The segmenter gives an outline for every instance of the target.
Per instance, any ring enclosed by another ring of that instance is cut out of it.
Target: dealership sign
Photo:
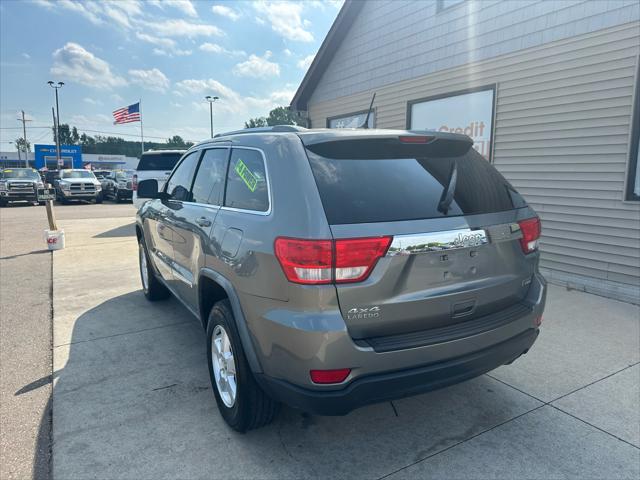
[[[57,158],[56,145],[48,145],[34,144],[35,160],[34,165],[36,169],[42,169],[46,167],[49,169],[58,167],[71,168],[82,168],[82,155],[81,146],[77,145],[60,145],[60,166],[58,163]]]
[[[491,86],[480,89],[417,100],[409,103],[409,129],[414,130],[428,130],[463,134],[472,138],[474,142],[473,147],[487,159],[491,159],[493,136],[493,126],[495,87]]]

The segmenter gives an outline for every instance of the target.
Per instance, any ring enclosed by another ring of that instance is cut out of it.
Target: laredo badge
[[[234,170],[238,175],[244,182],[247,187],[251,192],[255,191],[257,184],[257,179],[256,177],[241,159],[237,160]]]

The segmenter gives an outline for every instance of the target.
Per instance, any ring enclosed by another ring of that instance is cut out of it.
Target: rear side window
[[[224,205],[229,207],[260,212],[266,212],[269,208],[268,190],[264,160],[260,152],[255,150],[233,148],[230,163],[228,170],[226,193]]]
[[[201,151],[195,151],[184,158],[184,160],[180,163],[167,182],[166,191],[173,200],[186,201],[190,201],[190,189],[198,159],[200,155]]]
[[[142,155],[137,166],[137,170],[158,170],[171,171],[175,166],[182,155],[181,153],[150,153]]]
[[[378,158],[329,158],[308,150],[308,156],[329,224],[342,224],[382,222],[437,218],[504,211],[526,206],[525,201],[498,172],[476,150],[470,149],[466,154],[452,157]],[[450,188],[451,198],[443,203],[454,169],[456,173],[454,188]]]
[[[220,205],[224,191],[224,186],[229,149],[225,148],[214,149],[206,150],[200,163],[192,189],[192,201],[198,203],[206,203],[214,205]]]

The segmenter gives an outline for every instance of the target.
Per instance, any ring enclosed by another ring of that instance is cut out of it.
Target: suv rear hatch
[[[450,327],[459,323],[520,308],[535,270],[535,255],[524,254],[521,242],[522,234],[518,221],[534,215],[522,198],[500,174],[473,148],[469,137],[456,135],[404,133],[399,135],[358,133],[352,137],[342,134],[336,138],[302,137],[323,205],[335,241],[334,252],[342,240],[365,237],[393,237],[386,254],[377,260],[365,280],[352,283],[335,282],[341,311],[353,339],[370,339]]]

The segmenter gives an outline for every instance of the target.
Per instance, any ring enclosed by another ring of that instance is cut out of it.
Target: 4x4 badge
[[[355,319],[372,318],[376,318],[380,317],[380,310],[381,310],[379,306],[372,306],[374,307],[363,308],[359,307],[355,307],[348,310],[347,315],[347,320]]]

